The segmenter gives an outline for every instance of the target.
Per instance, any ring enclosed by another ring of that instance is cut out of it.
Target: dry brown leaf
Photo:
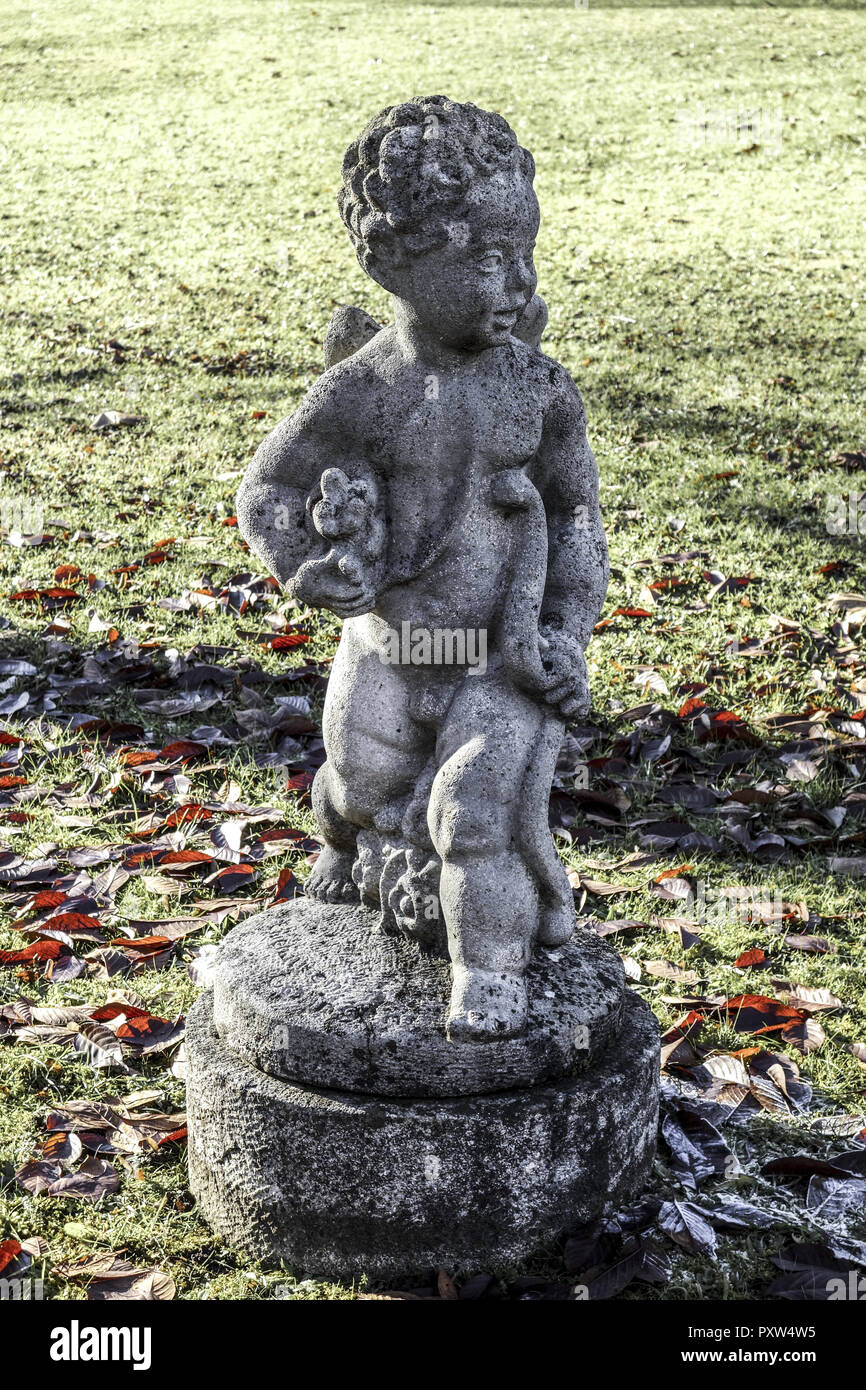
[[[652,960],[643,962],[643,967],[648,974],[658,978],[674,980],[679,982],[692,984],[697,983],[700,978],[698,972],[686,969],[673,962],[665,960]]]

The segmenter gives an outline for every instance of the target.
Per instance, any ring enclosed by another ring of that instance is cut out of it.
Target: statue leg
[[[358,900],[358,890],[352,879],[352,869],[356,854],[356,845],[359,826],[341,815],[337,809],[337,799],[342,790],[331,763],[326,761],[316,773],[311,792],[312,807],[324,844],[306,885],[306,895],[332,902]]]
[[[447,929],[454,978],[447,1030],[451,1040],[496,1040],[519,1034],[525,1027],[527,1004],[524,974],[538,929],[541,905],[538,882],[521,849],[521,818],[534,816],[536,808],[525,805],[525,774],[545,713],[498,672],[482,677],[467,677],[454,700],[442,730],[437,751],[440,765],[431,793],[428,821],[434,845],[442,860],[440,902]]]
[[[409,795],[430,753],[429,741],[409,715],[409,693],[404,672],[399,667],[382,665],[377,653],[369,649],[356,625],[364,620],[349,620],[344,624],[342,640],[328,687],[322,727],[328,759],[316,774],[312,790],[313,810],[325,844],[307,883],[306,894],[331,902],[357,900],[358,890],[352,879],[358,830],[372,827],[387,805]]]
[[[576,919],[574,897],[565,867],[558,855],[550,829],[548,810],[550,792],[564,730],[563,722],[548,713],[543,721],[536,744],[529,756],[523,792],[526,815],[521,820],[521,839],[524,856],[535,874],[541,898],[538,943],[550,947],[561,945],[573,935]]]

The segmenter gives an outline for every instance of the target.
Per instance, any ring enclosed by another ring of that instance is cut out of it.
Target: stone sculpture
[[[590,933],[576,934],[572,892],[548,829],[547,804],[565,720],[589,709],[585,649],[607,590],[608,563],[583,402],[567,371],[538,350],[548,313],[536,290],[533,250],[539,223],[532,159],[501,116],[436,96],[387,108],[345,154],[339,206],[361,265],[392,297],[393,323],[383,328],[360,309],[338,309],[325,338],[326,369],[298,409],[261,445],[237,496],[239,524],[251,547],[297,602],[329,609],[345,621],[323,712],[327,760],[314,779],[313,806],[324,843],[303,900],[258,916],[232,932],[223,947],[212,1001],[202,1000],[191,1041],[191,1173],[206,1214],[233,1240],[244,1200],[269,1251],[327,1270],[414,1268],[427,1261],[513,1255],[639,1184],[652,1155],[657,1091],[655,1027],[640,1001],[627,995],[617,954]],[[232,1162],[210,1107],[219,1100],[223,1121],[243,1110],[244,1154]],[[261,1153],[282,1126],[281,1153]],[[333,1182],[344,1185],[335,1215]]]

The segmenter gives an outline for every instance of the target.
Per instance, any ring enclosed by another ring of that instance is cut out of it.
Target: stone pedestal
[[[188,1020],[190,1180],[204,1217],[229,1243],[256,1258],[282,1259],[297,1273],[386,1278],[437,1267],[478,1269],[518,1261],[567,1228],[587,1221],[641,1189],[653,1160],[658,1108],[658,1029],[650,1010],[625,985],[620,959],[606,943],[586,931],[554,950],[538,949],[529,970],[530,1020],[522,1038],[473,1045],[448,1043],[444,1033],[450,986],[449,964],[401,938],[383,935],[376,916],[362,908],[299,900],[251,919],[231,932],[221,947],[214,990],[197,1001]]]

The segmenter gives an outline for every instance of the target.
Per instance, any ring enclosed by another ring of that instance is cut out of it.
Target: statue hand
[[[313,607],[327,608],[341,618],[357,616],[371,610],[375,604],[376,590],[370,582],[370,574],[349,551],[341,555],[332,549],[326,556],[306,562],[298,571],[292,585],[293,596],[297,602]]]
[[[301,566],[294,579],[293,592],[296,599],[310,606],[328,608],[341,618],[357,616],[373,609],[383,568],[386,533],[384,518],[378,505],[377,488],[373,479],[351,479],[338,466],[324,469],[317,486],[307,499],[306,509],[318,538],[330,548]]]
[[[374,488],[365,479],[351,480],[339,467],[329,467],[322,473],[319,483],[320,496],[317,501],[309,503],[314,524],[320,535],[331,540],[355,536],[368,521],[375,508],[376,496]]]
[[[577,639],[561,629],[542,625],[539,630],[539,642],[542,664],[548,677],[548,683],[542,692],[542,698],[564,719],[583,717],[589,712],[590,698],[587,668],[583,649]]]

